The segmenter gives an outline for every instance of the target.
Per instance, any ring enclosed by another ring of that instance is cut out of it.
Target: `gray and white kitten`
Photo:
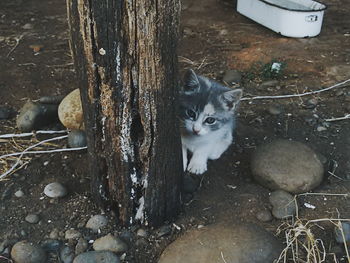
[[[214,81],[198,75],[192,70],[188,70],[185,75],[183,88],[180,93],[180,111],[179,115],[180,121],[183,161],[183,167],[193,174],[203,174],[207,169],[207,159],[215,160],[219,158],[232,142],[233,138],[232,134],[235,127],[235,117],[234,115],[236,107],[242,95],[242,89],[231,89],[220,84]],[[189,162],[187,156],[188,150],[193,154]]]

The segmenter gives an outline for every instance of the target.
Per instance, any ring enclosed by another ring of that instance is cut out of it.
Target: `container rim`
[[[322,3],[318,1],[312,0],[312,1],[320,4],[324,6],[323,8],[316,10],[302,10],[289,8],[285,7],[275,4],[269,2],[265,0],[256,0],[262,2],[263,2],[268,5],[278,7],[278,8],[290,11],[303,12],[314,12],[323,11],[327,9],[327,5]]]

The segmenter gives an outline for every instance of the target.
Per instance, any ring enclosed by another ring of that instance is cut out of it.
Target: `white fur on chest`
[[[229,147],[232,142],[232,129],[231,124],[214,132],[207,134],[203,136],[193,135],[182,136],[183,161],[184,169],[196,174],[200,174],[204,173],[207,169],[207,160],[209,159],[214,160],[219,158],[222,154]],[[192,157],[189,163],[187,157],[187,151],[192,152]]]

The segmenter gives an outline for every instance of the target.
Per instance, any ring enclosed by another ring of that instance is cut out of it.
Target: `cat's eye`
[[[206,123],[210,125],[215,123],[216,121],[216,119],[212,117],[209,117],[205,119],[205,123]]]
[[[187,108],[186,113],[188,116],[189,117],[193,120],[196,118],[196,114],[193,110],[189,109],[188,110]]]

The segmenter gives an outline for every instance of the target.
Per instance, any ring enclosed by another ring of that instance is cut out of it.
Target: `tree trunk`
[[[71,47],[79,81],[87,136],[93,196],[102,207],[112,209],[116,211],[122,224],[127,225],[139,220],[145,224],[157,225],[176,216],[180,208],[180,192],[182,177],[181,144],[176,114],[177,102],[177,62],[176,47],[178,34],[179,0],[151,0],[147,1],[133,0],[67,0],[68,17],[71,37]]]

